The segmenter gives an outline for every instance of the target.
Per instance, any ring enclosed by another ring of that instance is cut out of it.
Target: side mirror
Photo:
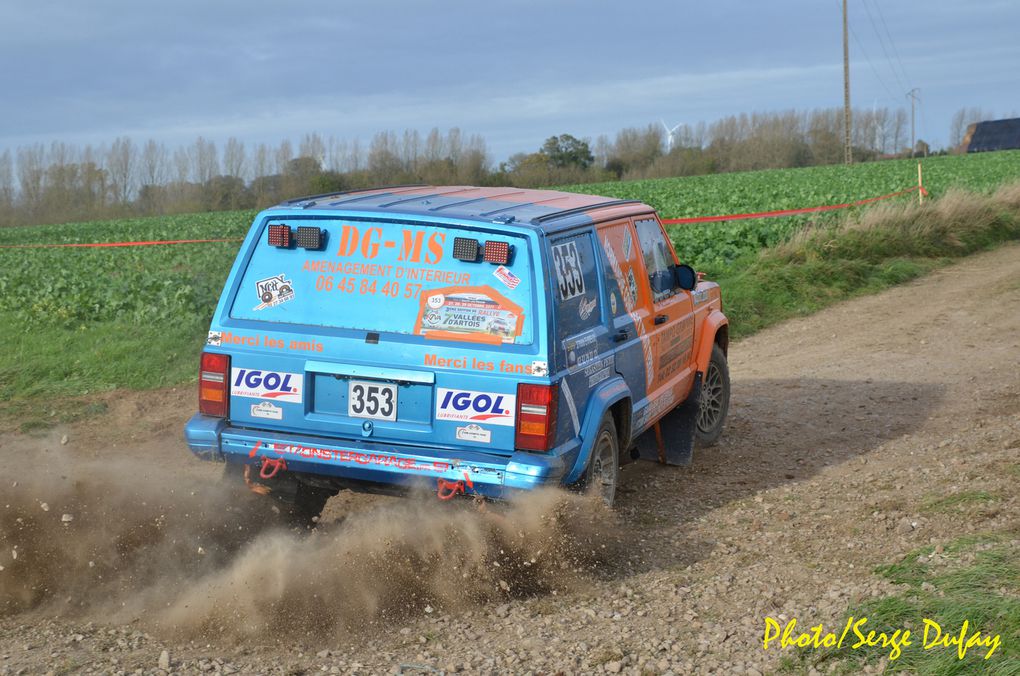
[[[695,289],[697,285],[697,274],[691,266],[685,264],[681,264],[673,267],[674,274],[675,286],[685,290],[690,291]]]

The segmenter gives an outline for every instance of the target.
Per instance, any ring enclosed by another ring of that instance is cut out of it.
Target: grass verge
[[[990,534],[959,539],[942,548],[928,546],[909,553],[898,562],[877,568],[876,573],[903,587],[903,591],[895,595],[871,600],[849,610],[840,627],[851,617],[868,619],[863,631],[885,632],[887,636],[898,630],[909,629],[911,645],[902,647],[898,659],[890,660],[890,648],[877,645],[848,649],[849,639],[842,649],[819,653],[808,648],[785,660],[784,671],[801,671],[812,666],[821,670],[835,662],[837,673],[860,673],[865,665],[879,665],[884,662],[886,671],[946,675],[978,673],[1005,676],[1020,676],[1020,543],[1013,534]],[[971,646],[960,659],[956,643],[947,644],[946,636],[959,637],[966,620],[968,640],[978,631],[986,641],[998,635],[1000,643],[986,660],[992,644]]]
[[[942,198],[919,205],[913,202],[879,205],[862,213],[858,219],[822,227],[806,228],[786,243],[745,258],[728,267],[709,271],[709,277],[718,280],[723,290],[724,308],[731,321],[731,336],[746,336],[793,316],[806,315],[847,298],[875,292],[918,277],[967,254],[987,249],[1006,241],[1020,239],[1020,184],[1011,184],[990,195],[951,190]]]
[[[198,359],[208,327],[207,323],[191,320],[165,324],[157,323],[145,324],[117,321],[85,325],[75,329],[58,326],[40,326],[27,329],[15,322],[0,322],[0,344],[5,345],[5,358],[0,364],[0,397],[5,403],[0,410],[0,427],[27,432],[101,413],[88,396],[120,388],[145,389],[176,385],[196,378]]]

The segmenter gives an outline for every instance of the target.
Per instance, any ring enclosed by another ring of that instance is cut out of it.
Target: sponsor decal
[[[451,469],[451,465],[443,461],[420,461],[414,458],[383,453],[364,453],[352,450],[333,449],[284,443],[270,442],[265,443],[257,442],[250,452],[248,457],[255,457],[259,450],[283,456],[290,456],[310,460],[316,460],[354,466],[372,466],[410,471],[443,473]]]
[[[598,358],[598,353],[597,340],[594,332],[591,331],[569,338],[564,341],[564,349],[566,354],[568,370],[572,373],[595,360]]]
[[[214,346],[220,346],[222,342],[222,333],[218,331],[209,331],[207,339],[207,345]]]
[[[511,290],[515,289],[520,284],[521,279],[506,267],[502,265],[496,268],[493,274],[498,279]]]
[[[643,335],[641,338],[641,343],[644,355],[646,375],[646,381],[650,386],[653,382],[654,374],[654,353],[649,336]]]
[[[437,388],[436,420],[449,420],[507,426],[513,426],[515,417],[516,395],[460,390],[445,388]]]
[[[491,439],[491,431],[484,428],[479,425],[471,423],[465,427],[456,427],[456,438],[459,440],[476,442],[481,443],[490,443]]]
[[[656,347],[658,354],[658,377],[660,381],[665,381],[672,377],[682,369],[689,365],[692,352],[694,321],[693,316],[689,316],[679,322],[675,322],[655,335]]]
[[[302,402],[303,375],[291,373],[252,369],[232,368],[231,385],[231,396],[264,399],[283,402],[298,403]]]
[[[522,330],[524,317],[521,309],[489,286],[460,288],[451,288],[434,291],[429,295],[423,294],[420,316],[416,325],[416,333],[427,337],[458,340],[478,340],[482,342],[513,343]]]
[[[590,388],[610,378],[614,370],[615,362],[614,355],[609,355],[584,367],[584,372],[588,379],[588,384]]]
[[[624,259],[630,260],[633,248],[633,238],[630,229],[625,226],[624,234],[623,251]]]
[[[627,275],[627,283],[626,288],[624,291],[624,299],[625,305],[629,310],[637,305],[637,284],[633,269],[629,269]]]
[[[615,292],[610,292],[610,305],[611,313],[615,316],[617,312],[617,298]]]
[[[282,420],[283,411],[281,407],[276,406],[269,402],[264,401],[257,404],[251,405],[251,416],[253,417],[277,420]]]
[[[692,296],[694,304],[698,305],[707,301],[709,296],[707,289],[697,289],[692,292]]]
[[[547,361],[536,361],[538,360],[532,362],[531,366],[526,368],[526,374],[529,367],[530,369],[530,374],[541,377],[548,375],[549,371]]]
[[[284,274],[279,274],[256,282],[256,294],[261,302],[254,310],[260,310],[270,307],[274,307],[288,301],[292,300],[295,296],[292,281],[286,279]]]
[[[578,308],[579,316],[581,320],[587,320],[591,315],[597,306],[597,299],[593,297],[589,299],[586,297],[581,299]]]
[[[559,295],[560,301],[567,301],[584,294],[586,290],[583,276],[581,270],[581,263],[575,240],[571,240],[565,243],[552,246],[553,260],[557,274]]]
[[[667,389],[650,401],[640,413],[636,416],[635,429],[644,430],[671,410],[675,405],[677,398],[675,392],[671,389]]]

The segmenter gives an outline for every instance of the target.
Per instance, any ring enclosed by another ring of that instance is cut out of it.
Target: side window
[[[600,291],[592,238],[589,232],[552,241],[550,247],[552,268],[551,272],[553,299],[557,306],[557,332],[560,340],[579,333],[602,322],[602,311],[600,305]]]
[[[672,267],[675,263],[661,227],[657,221],[653,219],[635,220],[635,226],[638,236],[653,295],[653,301],[658,302],[668,297],[674,293]]]

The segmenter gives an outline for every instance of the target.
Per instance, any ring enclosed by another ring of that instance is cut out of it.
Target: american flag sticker
[[[515,289],[520,283],[521,279],[504,266],[500,265],[496,269],[493,274],[511,290]]]

